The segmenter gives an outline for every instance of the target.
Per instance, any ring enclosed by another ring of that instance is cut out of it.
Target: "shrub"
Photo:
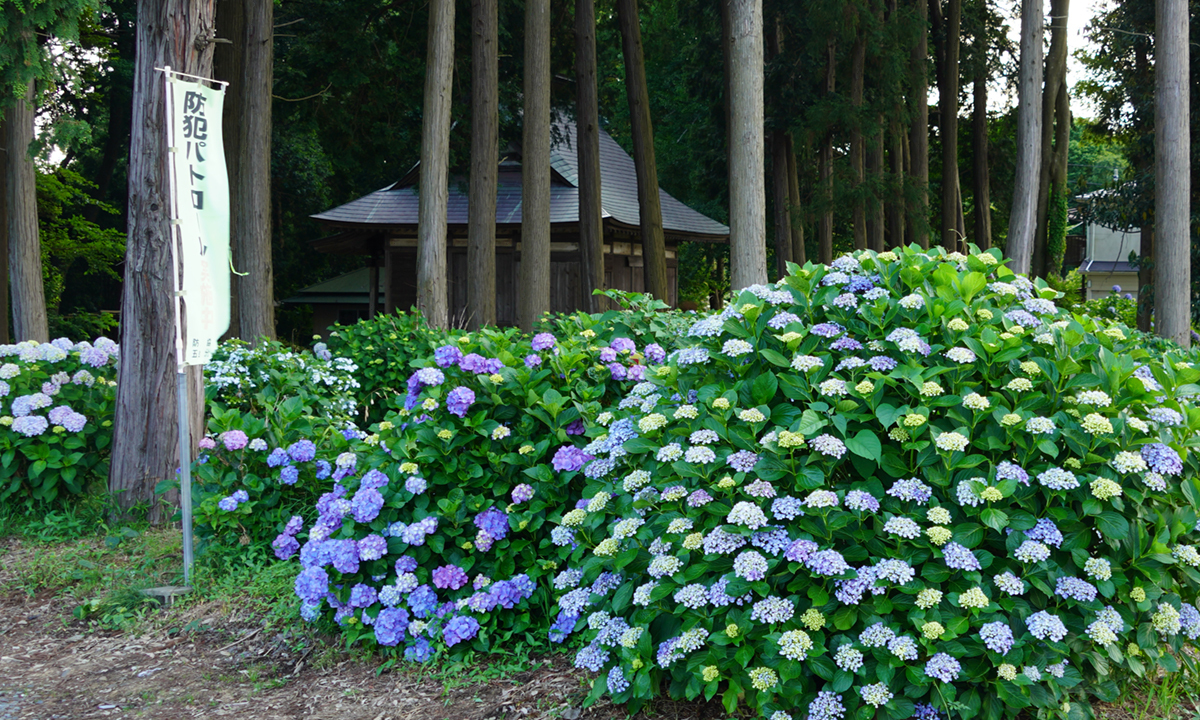
[[[610,348],[598,347],[591,329],[567,338],[539,335],[529,340],[506,332],[489,330],[462,336],[453,344],[439,347],[406,381],[400,407],[336,460],[332,487],[316,504],[316,520],[306,531],[297,524],[274,541],[282,557],[299,551],[301,566],[295,587],[307,619],[330,616],[343,627],[348,641],[403,651],[406,658],[423,661],[436,652],[460,653],[465,648],[486,649],[514,638],[544,643],[549,592],[543,581],[561,552],[550,540],[549,512],[579,496],[578,468],[588,459],[570,441],[583,431],[582,414],[598,414],[601,404],[643,377],[642,357],[630,339],[614,340]],[[647,347],[646,354],[662,360],[661,348]]]
[[[674,697],[721,697],[730,713],[742,702],[765,718],[982,716],[994,720],[1034,707],[1049,714],[1092,697],[1116,700],[1115,670],[1147,675],[1176,670],[1182,642],[1200,636],[1200,612],[1187,602],[1200,584],[1200,554],[1193,545],[1200,495],[1195,457],[1186,452],[1200,419],[1188,400],[1200,373],[1188,363],[1162,365],[1128,340],[1127,331],[1060,312],[1045,289],[1005,269],[998,253],[942,256],[913,248],[841,258],[832,267],[798,266],[777,286],[748,288],[727,311],[692,326],[693,346],[676,352],[590,433],[587,505],[559,516],[559,532],[579,545],[554,585],[563,589],[552,635],[581,630],[588,642],[574,662],[599,674],[591,693],[635,706],[663,691]]]
[[[1113,286],[1113,291],[1107,296],[1086,301],[1081,308],[1084,312],[1098,320],[1119,323],[1129,327],[1136,327],[1137,319],[1137,310],[1136,301],[1131,294],[1120,294],[1120,286]]]
[[[611,301],[616,308],[595,314],[580,312],[547,316],[537,324],[536,332],[549,332],[557,336],[572,336],[589,328],[597,334],[595,339],[598,343],[607,344],[617,337],[631,338],[640,346],[655,343],[668,350],[674,349],[678,341],[696,319],[696,314],[671,309],[666,303],[655,299],[652,295],[614,290],[609,290],[599,293]]]
[[[83,494],[92,482],[106,480],[112,433],[112,418],[118,345],[105,337],[92,342],[74,343],[62,337],[51,343],[24,342],[13,345],[0,345],[0,398],[10,399],[0,420],[0,502],[32,506]]]
[[[320,344],[312,352],[291,350],[279,342],[262,340],[255,348],[242,340],[232,339],[221,343],[212,360],[204,366],[206,400],[210,403],[256,415],[267,415],[279,403],[288,397],[297,397],[316,411],[336,417],[349,419],[357,412],[358,366],[346,357],[336,357]]]

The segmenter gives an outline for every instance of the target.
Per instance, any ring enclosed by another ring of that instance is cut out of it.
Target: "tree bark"
[[[929,147],[928,87],[927,69],[928,57],[928,0],[914,0],[918,27],[918,39],[910,54],[912,113],[909,142],[910,164],[910,176],[913,184],[913,206],[907,214],[908,222],[908,237],[923,248],[929,248],[929,224],[928,187]]]
[[[818,160],[819,191],[821,195],[823,208],[818,231],[818,263],[829,265],[832,261],[833,247],[832,167],[833,157],[833,138],[832,131],[828,131],[822,139]],[[831,38],[827,46],[828,57],[827,62],[825,92],[827,96],[832,96],[835,90],[836,72],[836,41]]]
[[[1137,304],[1137,326],[1140,331],[1148,333],[1152,331],[1152,320],[1154,313],[1154,288],[1153,284],[1155,280],[1154,255],[1155,236],[1152,216],[1141,226],[1139,242],[1139,257],[1140,263],[1138,273],[1139,290]]]
[[[872,180],[867,198],[868,206],[867,210],[868,228],[867,238],[868,248],[877,252],[884,251],[884,239],[886,224],[883,199],[878,195],[885,183],[884,146],[886,135],[886,124],[882,115],[877,118],[877,133],[874,137],[874,141],[868,150],[868,166]]]
[[[239,115],[237,127],[241,152],[232,206],[232,238],[238,249],[236,269],[245,275],[233,275],[233,281],[238,285],[240,336],[256,345],[261,339],[274,340],[276,336],[274,307],[271,210],[271,171],[273,60],[273,0],[244,0],[244,10],[242,79],[244,111]]]
[[[854,185],[852,199],[852,232],[855,250],[866,250],[867,244],[865,201],[864,140],[861,112],[863,99],[865,64],[865,40],[860,20],[851,54],[850,102],[852,110],[850,140],[850,162]]]
[[[1059,86],[1059,92],[1056,104],[1054,150],[1049,178],[1050,190],[1047,216],[1046,273],[1061,277],[1064,258],[1068,218],[1067,195],[1067,167],[1071,127],[1071,116],[1067,83],[1062,81]],[[1053,214],[1057,219],[1056,223],[1049,222]]]
[[[643,259],[644,288],[646,292],[663,301],[668,299],[665,244],[653,138],[653,130],[640,29],[637,0],[617,0],[616,6],[621,35],[626,78],[625,85],[630,114],[634,164],[637,178],[639,213]]]
[[[959,230],[964,224],[959,203],[960,183],[958,169],[958,108],[961,0],[947,0],[943,59],[939,81],[939,134],[941,138],[942,164],[942,200],[940,233],[942,246],[949,250],[956,249],[959,241]]]
[[[1067,52],[1067,16],[1069,9],[1069,0],[1051,0],[1051,42],[1045,62],[1045,76],[1042,98],[1040,154],[1037,194],[1037,225],[1031,264],[1031,273],[1045,277],[1048,269],[1048,255],[1047,248],[1051,175],[1054,153],[1056,107],[1060,86],[1065,83]]]
[[[730,215],[731,289],[736,292],[748,286],[767,282],[765,242],[764,78],[763,65],[763,25],[762,0],[733,0],[731,8],[731,49],[732,123],[730,155]]]
[[[471,145],[468,214],[467,281],[467,326],[472,329],[496,324],[496,214],[499,154],[498,143],[498,0],[472,0],[472,44]]]
[[[791,225],[792,255],[793,261],[802,266],[807,262],[805,242],[805,228],[802,213],[800,194],[800,185],[796,153],[792,134],[789,132],[786,136],[787,147],[786,147],[788,170],[788,190],[789,194],[788,213]],[[808,157],[807,149],[808,145],[805,140],[805,157]]]
[[[576,148],[579,171],[579,235],[581,266],[581,308],[587,312],[597,312],[600,308],[599,298],[594,296],[593,291],[604,288],[603,229],[599,156],[599,125],[596,42],[595,0],[576,0],[575,10],[576,32],[577,108]]]
[[[212,46],[207,40],[214,21],[212,0],[138,0],[132,128],[129,168],[129,208],[121,322],[121,358],[115,408],[109,486],[123,512],[145,505],[151,523],[167,522],[173,511],[156,501],[155,487],[161,480],[175,480],[179,457],[177,379],[173,266],[170,253],[171,231],[163,77],[154,68],[168,66],[181,72],[209,78],[212,71]],[[194,450],[202,434],[205,408],[199,366],[188,367],[189,439]]]
[[[7,220],[7,197],[6,193],[9,157],[6,140],[8,130],[6,113],[0,110],[0,344],[7,344],[11,343],[9,316],[9,239]]]
[[[543,314],[550,311],[550,69],[549,65],[550,33],[549,0],[527,0],[525,7],[524,93],[522,150],[522,231],[518,300],[518,324],[528,333]]]
[[[1187,0],[1156,0],[1155,103],[1155,226],[1156,238],[1154,279],[1155,283],[1156,333],[1189,348],[1191,341],[1190,174],[1189,97],[1189,21]]]
[[[47,311],[44,288],[42,256],[37,214],[36,171],[28,152],[34,137],[34,85],[30,82],[23,98],[14,101],[6,111],[4,146],[8,156],[6,184],[7,228],[13,323],[13,336],[18,341],[48,342],[49,338]]]
[[[892,121],[889,134],[891,141],[889,152],[890,169],[889,198],[886,204],[887,210],[887,246],[892,248],[904,246],[905,241],[905,210],[904,197],[905,175],[905,155],[904,146],[907,139],[901,125],[899,108],[896,108],[895,117]]]
[[[430,328],[446,328],[449,322],[447,269],[447,224],[449,137],[454,46],[454,0],[431,0],[429,8],[428,38],[420,163],[417,260],[417,306]]]
[[[213,45],[213,78],[227,82],[222,117],[223,143],[230,194],[230,255],[233,268],[244,273],[238,209],[240,203],[238,170],[241,159],[241,135],[240,118],[245,112],[243,74],[246,53],[245,38],[246,0],[215,0],[214,5],[217,38],[230,41]],[[240,314],[241,277],[232,274],[230,285],[231,297],[229,326],[224,338],[243,338]]]
[[[772,166],[776,270],[777,277],[783,278],[787,273],[787,263],[793,261],[792,254],[791,221],[789,208],[790,204],[790,186],[788,170],[788,150],[786,134],[783,130],[775,129],[772,134]]]
[[[973,81],[973,103],[972,142],[973,157],[974,229],[974,241],[982,251],[991,247],[991,235],[990,180],[988,162],[989,143],[987,106],[988,98],[986,61],[980,59],[986,56],[984,41],[982,37],[976,39],[974,76]]]
[[[1005,253],[1011,259],[1010,268],[1016,273],[1029,274],[1036,224],[1036,205],[1042,114],[1041,76],[1042,72],[1043,12],[1042,0],[1022,0],[1020,56],[1019,60],[1017,150],[1014,184],[1014,194]]]

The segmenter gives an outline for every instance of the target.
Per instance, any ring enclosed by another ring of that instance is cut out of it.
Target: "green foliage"
[[[285,400],[295,398],[315,412],[332,420],[352,418],[357,408],[356,393],[360,387],[356,377],[358,366],[347,358],[334,356],[320,343],[312,351],[293,351],[277,341],[261,341],[254,347],[241,340],[231,339],[221,343],[210,362],[204,366],[206,399],[210,406],[236,410],[260,417],[269,418]]]
[[[1114,322],[1131,328],[1136,327],[1136,300],[1128,298],[1113,290],[1108,296],[1087,301],[1082,304],[1082,310],[1097,320]]]
[[[334,356],[349,358],[359,367],[356,376],[358,384],[357,397],[360,408],[369,422],[379,422],[393,406],[396,395],[400,393],[412,371],[414,361],[431,357],[435,348],[463,337],[464,332],[459,330],[438,331],[427,326],[421,313],[400,311],[391,315],[381,314],[370,320],[362,320],[350,326],[335,326],[328,337],[328,349]],[[503,337],[510,339],[516,336],[517,330],[503,331]]]
[[[75,499],[106,479],[112,435],[112,412],[115,399],[116,345],[102,337],[95,345],[58,340],[55,344],[22,343],[4,347],[4,362],[0,366],[0,395],[12,398],[0,420],[0,503],[31,514]]]
[[[1046,284],[1059,293],[1058,303],[1060,307],[1070,311],[1075,311],[1083,306],[1083,276],[1074,268],[1064,276],[1052,274],[1045,279]]]
[[[568,337],[589,330],[596,334],[592,340],[598,344],[608,345],[617,337],[631,338],[641,345],[656,343],[669,351],[675,348],[679,339],[694,322],[696,315],[671,309],[666,303],[655,299],[652,295],[614,290],[608,290],[597,293],[609,299],[615,308],[601,313],[591,314],[579,312],[546,316],[537,323],[534,332],[548,332],[558,337]]]
[[[116,281],[121,279],[114,268],[124,258],[125,236],[121,230],[104,227],[88,218],[88,211],[109,216],[117,215],[114,208],[92,197],[91,192],[96,186],[67,167],[60,167],[50,173],[38,172],[36,177],[39,232],[43,256],[44,286],[52,336],[79,337],[97,337],[113,330],[118,323],[110,313],[78,311],[64,315],[60,310],[68,276],[92,280],[101,277]]]
[[[620,423],[635,423],[640,437],[625,442],[604,473],[587,466],[586,510],[560,521],[577,543],[568,566],[583,575],[559,600],[561,611],[590,642],[575,663],[601,672],[588,702],[605,695],[634,707],[662,692],[676,698],[721,698],[730,714],[743,704],[760,717],[822,715],[810,706],[819,691],[839,695],[847,717],[909,718],[919,704],[953,717],[1003,718],[1116,699],[1118,668],[1145,678],[1173,671],[1186,638],[1200,634],[1200,614],[1188,603],[1200,589],[1200,557],[1195,548],[1200,462],[1189,450],[1200,416],[1192,405],[1200,370],[1147,351],[1130,330],[1064,312],[1049,300],[1056,291],[1010,273],[995,250],[959,261],[915,248],[839,259],[835,267],[794,267],[781,293],[757,287],[742,292],[731,310],[695,328],[695,347],[683,350],[633,396],[694,397],[695,402],[622,403],[607,426],[588,429],[598,443]],[[621,573],[622,583],[607,594],[585,590],[604,573]]]

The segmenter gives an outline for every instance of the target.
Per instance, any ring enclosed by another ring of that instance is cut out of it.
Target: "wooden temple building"
[[[416,167],[395,184],[312,217],[335,233],[312,243],[318,252],[368,256],[368,269],[310,287],[284,302],[313,304],[315,329],[321,332],[336,318],[368,317],[378,310],[408,309],[416,304],[416,259],[419,173]],[[605,287],[631,291],[644,290],[636,177],[633,159],[604,131],[600,130],[600,155]],[[574,123],[558,121],[551,153],[551,311],[561,312],[577,310],[581,298],[578,241],[578,171]],[[521,256],[522,180],[519,153],[503,155],[499,166],[496,220],[497,324],[515,325]],[[660,189],[668,269],[669,303],[677,306],[678,245],[683,241],[728,242],[728,227],[690,208]],[[449,186],[448,219],[448,302],[452,323],[461,323],[466,313],[468,196],[465,176],[451,176]]]

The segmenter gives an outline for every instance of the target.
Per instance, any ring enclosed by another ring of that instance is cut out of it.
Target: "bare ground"
[[[239,718],[327,720],[495,720],[558,718],[585,720],[612,720],[631,717],[624,707],[603,703],[581,711],[586,678],[561,655],[529,660],[528,669],[514,671],[511,657],[500,663],[481,662],[469,668],[416,671],[406,664],[382,671],[381,660],[348,652],[333,639],[266,630],[263,620],[230,605],[212,603],[157,610],[128,632],[102,630],[71,616],[77,601],[47,593],[32,596],[9,588],[0,593],[0,720],[102,718]],[[726,716],[719,704],[661,702],[635,717],[706,720]],[[0,588],[6,588],[4,574],[21,561],[22,550],[9,545],[0,556]]]

